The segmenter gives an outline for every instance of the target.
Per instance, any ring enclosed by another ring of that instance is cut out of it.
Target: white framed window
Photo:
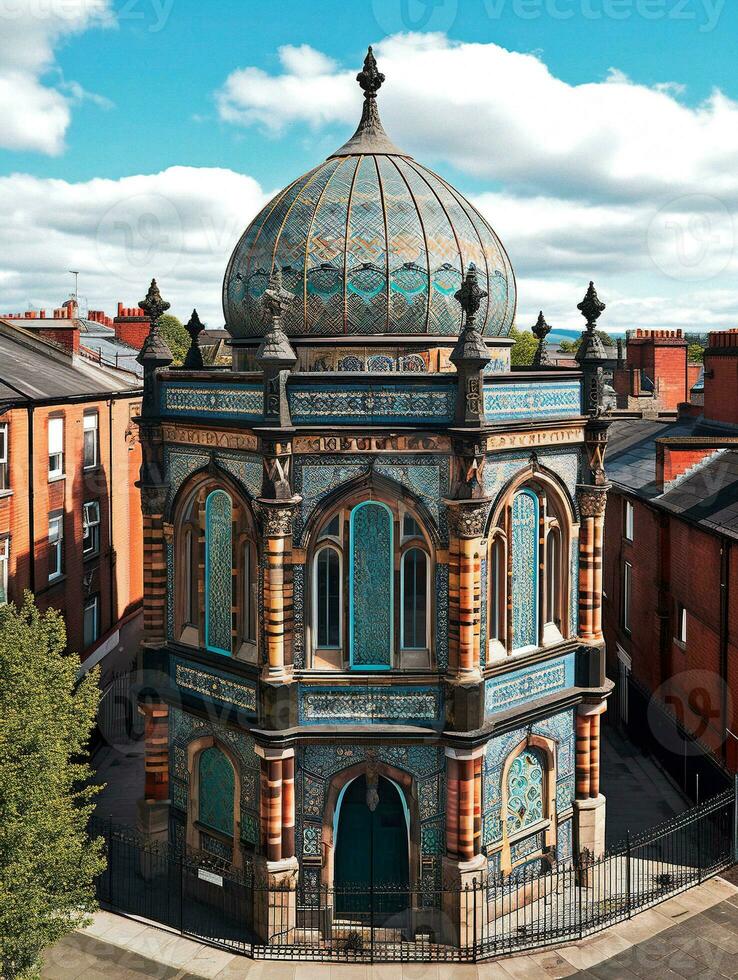
[[[89,501],[84,503],[83,508],[83,556],[89,556],[99,553],[100,547],[100,506],[98,501]]]
[[[623,532],[624,538],[628,541],[634,541],[634,506],[632,502],[626,499],[624,502],[624,511]]]
[[[250,642],[255,642],[256,638],[257,604],[257,573],[255,549],[251,541],[244,542],[243,565],[243,639]]]
[[[683,645],[686,645],[687,639],[687,611],[685,606],[678,602],[677,601],[676,610],[676,623],[675,638],[677,642]]]
[[[558,527],[551,527],[546,539],[546,580],[547,620],[555,624],[560,631],[562,622],[561,611],[561,605],[562,555],[561,534]]]
[[[9,562],[9,547],[10,539],[6,537],[0,540],[0,605],[5,605],[8,601]]]
[[[85,649],[93,644],[99,638],[99,596],[95,595],[85,601],[83,612],[83,643]]]
[[[506,583],[505,550],[503,538],[499,534],[494,537],[490,553],[490,561],[488,573],[489,593],[488,631],[490,640],[504,643],[505,633],[505,589]]]
[[[428,648],[428,623],[429,589],[428,558],[424,550],[413,546],[403,554],[401,568],[401,583],[402,601],[401,640],[402,648],[408,650],[423,650]]]
[[[49,582],[61,576],[63,572],[63,549],[64,527],[64,516],[62,511],[49,516],[48,551],[48,574]]]
[[[631,613],[632,591],[632,565],[628,562],[624,562],[623,566],[622,583],[622,626],[629,633],[631,629]]]
[[[48,420],[48,455],[49,459],[48,468],[48,473],[49,479],[60,477],[64,475],[64,419],[61,417],[53,417]]]
[[[8,445],[8,424],[3,422],[0,426],[0,492],[10,489],[9,474]]]
[[[316,647],[324,649],[341,649],[341,559],[337,549],[327,545],[319,550],[314,560],[314,619],[316,630]]]
[[[83,437],[84,441],[83,448],[83,468],[88,469],[96,467],[99,461],[99,422],[98,411],[84,413],[83,421],[84,430]]]

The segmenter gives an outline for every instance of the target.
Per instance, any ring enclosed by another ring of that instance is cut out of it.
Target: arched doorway
[[[378,775],[373,786],[368,785],[366,775],[361,775],[346,786],[339,801],[336,826],[334,878],[336,915],[363,921],[373,911],[374,920],[377,924],[391,916],[395,917],[409,908],[409,891],[408,817],[400,792],[393,781]]]

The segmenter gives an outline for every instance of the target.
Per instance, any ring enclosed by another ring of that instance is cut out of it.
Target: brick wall
[[[704,414],[707,419],[738,425],[738,330],[732,330],[711,333],[705,355],[705,375]]]
[[[10,534],[9,597],[19,602],[25,589],[34,589],[40,609],[53,607],[62,611],[66,620],[69,649],[83,652],[83,610],[86,597],[99,595],[99,636],[112,629],[119,620],[142,605],[142,522],[136,482],[142,456],[131,418],[137,412],[138,398],[122,398],[33,408],[33,470],[29,466],[28,416],[25,408],[12,410],[1,417],[9,426],[10,493],[0,497],[0,535]],[[48,418],[61,415],[64,419],[64,478],[48,480]],[[64,575],[49,582],[49,516],[56,511],[64,511]],[[99,554],[88,558],[82,555],[83,503],[98,500],[101,520]],[[99,466],[85,471],[83,464],[83,417],[90,409],[98,412]],[[30,540],[30,507],[29,480],[33,483],[33,546]]]

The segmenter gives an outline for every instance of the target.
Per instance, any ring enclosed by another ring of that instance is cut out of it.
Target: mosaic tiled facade
[[[141,419],[145,589],[142,711],[146,719],[145,807],[153,831],[167,824],[174,845],[264,881],[253,925],[267,941],[291,942],[304,908],[319,908],[315,930],[330,930],[338,905],[324,897],[349,885],[347,868],[359,869],[365,893],[403,873],[415,924],[442,936],[459,910],[448,909],[448,894],[492,873],[513,891],[520,868],[549,869],[580,846],[578,809],[601,804],[596,761],[599,717],[606,695],[596,579],[597,501],[605,480],[596,450],[605,423],[583,410],[584,371],[509,368],[516,288],[508,257],[484,217],[447,183],[392,146],[375,113],[377,79],[370,52],[362,77],[367,99],[360,129],[339,152],[276,195],[244,233],[227,269],[223,293],[234,368],[173,369],[155,320],[164,303],[154,286],[146,300],[154,325],[141,354],[145,391]],[[271,933],[280,887],[299,890],[276,937]],[[376,858],[390,842],[399,849],[386,868]],[[345,861],[346,839],[362,860]]]

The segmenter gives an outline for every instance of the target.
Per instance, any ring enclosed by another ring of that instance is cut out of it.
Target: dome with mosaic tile
[[[427,335],[453,337],[460,331],[462,311],[454,297],[462,282],[464,269],[474,262],[484,296],[477,323],[487,336],[507,336],[513,322],[516,303],[515,277],[508,257],[498,237],[478,210],[447,182],[395,146],[384,131],[377,109],[376,94],[384,79],[370,49],[358,79],[365,94],[362,118],[355,135],[329,158],[276,195],[247,228],[233,252],[225,275],[223,297],[226,326],[234,339],[263,336],[268,320],[262,299],[273,267],[281,267],[283,286],[296,296],[283,318],[284,330],[291,336]]]

